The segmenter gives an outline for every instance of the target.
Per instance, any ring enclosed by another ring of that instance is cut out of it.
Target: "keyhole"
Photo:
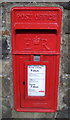
[[[25,82],[23,80],[23,85],[25,85]]]

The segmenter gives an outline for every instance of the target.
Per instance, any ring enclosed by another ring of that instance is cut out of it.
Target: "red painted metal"
[[[14,106],[16,111],[31,112],[55,112],[57,108],[58,85],[59,67],[60,49],[60,45],[61,29],[61,25],[62,11],[60,8],[56,7],[15,7],[13,8],[12,9],[12,46],[13,70],[14,76],[13,74],[14,80]],[[28,65],[44,65],[46,66],[45,85],[45,96],[28,96]],[[34,61],[34,55],[39,55],[40,57],[40,61]]]

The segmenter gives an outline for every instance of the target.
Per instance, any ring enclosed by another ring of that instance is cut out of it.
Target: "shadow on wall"
[[[7,38],[6,37],[4,38],[3,36],[2,41],[2,59],[5,59],[7,56],[9,52],[8,47]]]

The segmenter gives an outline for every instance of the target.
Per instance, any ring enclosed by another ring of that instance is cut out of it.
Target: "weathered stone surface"
[[[64,9],[66,9],[70,10],[70,2],[59,2],[56,4],[60,4],[58,5],[63,6]]]
[[[69,34],[70,32],[70,20],[66,15],[65,18],[63,20],[63,31],[65,34]]]
[[[16,110],[15,112],[14,110],[12,113],[13,116],[11,117],[16,118],[53,118],[55,113],[35,113],[25,112],[21,112],[17,114]]]
[[[2,26],[2,6],[0,6],[0,29]],[[1,34],[0,33],[0,35],[1,35]]]
[[[7,38],[1,38],[3,39],[2,42],[2,50],[3,58],[7,57],[8,53],[8,48],[7,50],[8,47]]]
[[[2,97],[7,98],[9,98],[11,96],[10,89],[10,80],[8,80],[8,75],[7,77],[3,77],[2,80],[2,87],[3,85],[2,92]],[[7,88],[7,86],[8,86],[8,87]]]
[[[2,57],[2,40],[0,38],[0,60]]]
[[[68,54],[68,36],[69,35],[65,34],[62,36],[61,45],[61,69],[62,69],[64,73],[68,73],[68,59],[69,61]],[[61,72],[62,72],[62,71],[61,70]]]
[[[57,112],[56,118],[65,118],[63,119],[67,118],[70,118],[70,114],[69,113],[68,108],[64,107],[62,109]]]
[[[66,91],[67,87],[68,88],[69,81],[69,77],[68,74],[64,74],[60,76],[60,86],[63,91]],[[64,89],[65,87],[66,89]]]
[[[3,31],[2,30],[2,35],[10,35],[10,32],[7,30]]]
[[[9,55],[7,59],[2,61],[2,71],[3,77],[7,77],[8,75],[8,79],[12,80],[11,79],[10,77],[9,79],[9,75],[11,78],[12,70],[12,65],[11,60]]]
[[[2,60],[0,58],[0,120],[2,117]]]
[[[11,38],[10,37],[6,35],[7,36],[2,37],[2,56],[3,54],[2,58],[5,59],[7,56],[8,58],[8,56],[11,52]]]
[[[2,109],[2,118],[11,118],[12,117],[11,110],[12,110],[10,106],[10,99],[6,98],[3,98],[2,103],[3,104]]]
[[[0,97],[2,97],[2,76],[0,74]]]
[[[70,75],[70,35],[68,35],[68,72]]]
[[[70,104],[70,92],[69,88],[66,92],[65,96],[63,97],[63,101],[69,108]]]
[[[43,2],[50,2],[54,3],[55,2],[59,3],[59,0],[55,1],[55,0],[50,1],[52,0],[47,1],[49,0],[39,0],[41,1],[36,0],[32,1],[33,0],[20,0],[20,2],[40,2],[38,3]],[[64,3],[64,4],[70,1],[68,0],[61,0],[60,3]],[[9,2],[9,0],[1,0],[0,2],[2,3],[3,2]],[[11,0],[11,2],[19,2],[19,0]]]
[[[68,10],[68,17],[70,20],[70,10]]]

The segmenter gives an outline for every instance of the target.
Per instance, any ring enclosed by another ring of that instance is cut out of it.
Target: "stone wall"
[[[51,119],[60,118],[68,118],[70,117],[69,113],[70,101],[70,97],[69,99],[70,93],[70,80],[69,82],[70,76],[70,60],[69,62],[70,54],[70,41],[69,43],[70,37],[70,22],[69,24],[70,18],[70,3],[62,3],[64,2],[59,3],[41,2],[42,3],[34,2],[3,2],[1,3],[0,4],[1,15],[0,17],[2,18],[2,22],[0,18],[1,25],[0,23],[0,43],[2,43],[2,96],[1,93],[1,89],[0,92],[0,101],[2,98],[2,106],[0,103],[0,105],[2,108],[2,118],[36,118],[53,118]],[[63,12],[62,32],[61,43],[61,52],[60,69],[59,86],[59,94],[58,105],[58,109],[56,113],[33,113],[17,112],[14,110],[13,99],[13,86],[12,69],[12,64],[11,47],[11,17],[10,12],[11,14],[11,8],[15,6],[58,6],[62,8]],[[1,58],[0,56],[0,60],[1,62]],[[0,49],[1,51],[1,46]],[[1,72],[0,74],[1,75]],[[1,76],[0,77],[1,79]]]

